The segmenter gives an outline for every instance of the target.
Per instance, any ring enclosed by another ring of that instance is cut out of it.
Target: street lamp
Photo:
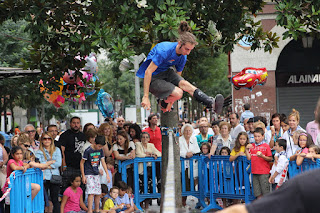
[[[136,122],[137,124],[141,124],[141,107],[140,102],[141,104],[140,95],[140,84],[139,77],[136,76],[136,72],[138,71],[139,67],[139,65],[146,57],[144,53],[139,54],[141,55],[135,55],[130,57],[130,60],[126,59],[126,58],[121,61],[119,68],[122,71],[127,70],[130,66],[130,62],[134,65],[134,69],[133,70],[129,70],[135,73],[135,96],[136,114]]]

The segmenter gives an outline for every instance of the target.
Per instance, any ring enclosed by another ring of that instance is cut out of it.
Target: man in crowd
[[[36,134],[36,130],[34,126],[31,124],[27,124],[24,129],[24,131],[28,134],[30,139],[31,139],[32,143],[31,146],[34,151],[37,151],[39,149],[40,143],[40,142],[35,139]]]
[[[208,139],[212,136],[213,136],[212,134],[208,134],[208,130],[210,126],[210,124],[208,122],[204,121],[199,124],[199,126],[200,134],[196,135],[197,141],[200,148],[201,146],[201,144],[205,142],[208,142]]]
[[[120,116],[120,117],[117,118],[117,122],[118,130],[125,128],[124,127],[125,119],[124,118]]]
[[[57,125],[53,124],[52,124],[48,126],[47,129],[47,130],[51,135],[54,140],[55,146],[59,148],[60,150],[61,148],[61,143],[60,145],[59,140],[57,140],[58,133],[58,129]]]
[[[150,140],[149,142],[154,144],[157,149],[161,152],[162,152],[162,137],[160,128],[157,126],[158,120],[158,118],[156,114],[150,114],[148,117],[148,121],[149,127],[144,129],[143,132],[148,132],[150,136]]]
[[[80,169],[80,162],[82,158],[81,151],[82,148],[85,142],[85,137],[84,133],[80,132],[80,125],[81,127],[80,118],[78,117],[72,117],[70,121],[70,129],[69,129],[62,134],[61,135],[59,139],[59,143],[61,144],[62,158],[62,168],[63,172],[62,179],[63,177],[62,190],[63,190],[68,187],[70,177],[71,177],[75,174],[81,174]]]
[[[204,122],[209,122],[207,117],[202,117],[198,120],[197,124],[198,122],[198,125],[201,123]],[[199,134],[200,133],[200,129],[198,128],[194,128],[194,130],[193,135],[195,136]],[[213,135],[214,135],[213,129],[210,127],[208,129],[208,134]],[[196,126],[198,127],[200,127],[198,126]]]
[[[232,126],[230,133],[231,137],[232,137],[232,141],[234,142],[240,132],[244,132],[245,130],[244,128],[240,123],[239,115],[236,113],[231,113],[229,117],[231,126]]]
[[[245,111],[241,114],[240,123],[244,123],[244,120],[248,118],[254,117],[254,115],[250,110],[250,105],[249,103],[245,103],[243,107]]]

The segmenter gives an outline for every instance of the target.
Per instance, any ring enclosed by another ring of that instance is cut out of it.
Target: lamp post
[[[139,67],[139,65],[146,57],[144,53],[139,54],[141,55],[135,55],[130,57],[130,62],[134,65],[134,69],[133,70],[129,70],[135,73],[135,98],[136,116],[136,122],[137,124],[141,124],[141,108],[140,89],[140,81],[139,77],[136,76],[136,72],[138,71]],[[123,59],[120,65],[119,69],[122,70],[126,69],[130,66],[128,62],[129,62],[128,59]]]

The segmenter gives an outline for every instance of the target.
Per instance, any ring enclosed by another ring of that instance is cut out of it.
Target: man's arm
[[[66,169],[65,153],[65,147],[63,146],[61,146],[62,160],[62,166],[61,164],[62,168],[62,171],[65,171]]]
[[[144,94],[142,100],[141,106],[145,108],[150,109],[151,104],[150,106],[149,94],[150,82],[151,82],[152,74],[152,73],[159,67],[152,62],[154,61],[151,61],[151,62],[146,70],[144,78]]]

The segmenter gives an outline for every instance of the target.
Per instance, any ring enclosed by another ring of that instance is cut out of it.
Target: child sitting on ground
[[[127,184],[124,182],[123,181],[119,181],[118,183],[119,187],[119,194],[117,198],[116,199],[116,203],[118,206],[121,205],[124,207],[120,210],[126,213],[134,212],[134,207],[132,206],[131,205],[129,197],[127,193],[126,193],[128,188]]]
[[[70,182],[71,186],[70,186],[64,191],[61,203],[60,210],[61,213],[73,212],[80,213],[84,213],[88,211],[88,209],[84,203],[83,200],[83,191],[80,187],[81,182],[81,178],[80,175],[75,175],[71,177]],[[80,209],[82,208],[83,210]]]
[[[109,193],[109,197],[106,201],[103,207],[103,210],[100,210],[101,213],[116,213],[121,212],[121,209],[125,206],[123,205],[118,205],[116,204],[116,200],[119,194],[119,188],[115,186],[116,187],[111,188]]]
[[[288,160],[286,156],[286,152],[287,144],[286,140],[284,139],[279,138],[275,143],[274,149],[275,149],[278,154],[278,160],[277,164],[273,164],[271,171],[270,170],[271,175],[268,182],[272,184],[272,190],[275,190],[278,184],[280,188],[281,184],[282,186],[282,181],[280,181],[282,177],[282,174],[286,168],[287,171]],[[286,178],[287,174],[286,172],[284,177],[283,182],[285,182],[287,177]]]
[[[134,198],[133,189],[129,186],[128,185],[127,193],[129,197],[130,203],[130,205],[134,207],[134,211],[139,211],[139,210],[134,203]]]
[[[272,161],[272,155],[270,147],[268,144],[263,142],[264,138],[264,130],[261,128],[255,128],[254,135],[255,143],[248,144],[246,148],[246,155],[248,160],[251,160],[252,183],[253,184],[254,194],[258,199],[270,192],[269,177],[270,167],[269,162]]]

